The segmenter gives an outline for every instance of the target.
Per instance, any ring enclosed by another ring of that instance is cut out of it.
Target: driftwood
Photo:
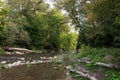
[[[90,64],[91,62],[92,61],[81,60],[77,60],[78,62],[87,63],[85,64]]]
[[[23,48],[9,48],[10,50],[17,51],[29,52],[33,52],[34,51]]]
[[[95,65],[102,66],[107,68],[116,69],[118,68],[116,64],[109,64],[100,62],[96,62]],[[82,60],[77,60],[78,62],[87,63],[85,64],[90,64],[91,62],[92,61]]]
[[[24,53],[30,53],[34,51],[23,48],[16,48],[10,47],[9,50],[14,51],[18,51]]]
[[[36,52],[37,53],[41,51],[34,51],[27,49],[23,48],[19,48],[9,47],[3,47],[4,51],[6,51],[11,52],[16,51],[16,53],[22,53],[20,54],[29,53],[35,53]]]
[[[13,52],[14,51],[19,54],[20,52],[20,54],[29,53],[57,53],[53,50],[45,50],[37,51],[33,51],[28,49],[22,48],[16,48],[7,46],[2,48],[4,49],[2,50],[9,52]]]
[[[79,71],[76,70],[71,68],[71,66],[67,66],[66,69],[72,72],[79,74],[79,75],[87,78],[91,80],[98,80],[93,76],[92,76],[87,73],[86,73]]]
[[[98,62],[97,61],[96,65],[105,67],[115,69],[117,69],[117,66],[114,64],[109,64]]]

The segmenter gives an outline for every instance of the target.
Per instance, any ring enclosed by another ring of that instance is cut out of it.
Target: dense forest
[[[88,0],[64,0],[60,1],[58,0],[59,4],[67,11],[72,21],[71,21],[75,26],[75,27],[79,28],[79,36],[77,46],[77,48],[80,48],[80,45],[83,44],[88,45],[94,47],[120,47],[120,31],[119,33],[120,27],[119,29],[120,23],[120,19],[119,15],[120,13],[119,8],[120,10],[120,4],[119,0]]]
[[[61,0],[55,0],[54,8],[50,8],[49,5],[42,0],[26,0],[28,1],[23,0],[17,1],[19,0],[7,0],[3,1],[0,1],[0,41],[0,45],[3,46],[9,45],[12,46],[24,47],[32,49],[41,49],[48,48],[55,49],[60,50],[58,49],[69,50],[73,50],[77,48],[78,50],[82,44],[87,45],[94,47],[120,47],[120,34],[119,30],[120,20],[120,13],[119,9],[120,5],[119,0],[110,0],[112,1],[104,0],[93,0],[89,1],[83,0],[65,0],[59,1]],[[70,26],[74,27],[78,32],[78,35],[75,33],[71,32],[71,28]],[[62,14],[61,10],[67,11],[66,12],[66,14]]]
[[[44,49],[48,49],[57,50],[61,49],[66,50],[74,50],[75,48],[77,38],[77,34],[70,31],[70,27],[67,22],[68,21],[60,11],[56,8],[51,9],[48,4],[41,0],[19,0],[21,1],[15,0],[8,0],[4,1],[1,1],[0,4],[1,8],[0,6],[0,43],[1,46],[8,46],[6,45],[18,47],[23,47],[31,49],[39,49],[37,50]]]

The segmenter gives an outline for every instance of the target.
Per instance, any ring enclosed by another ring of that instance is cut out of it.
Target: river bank
[[[63,61],[67,63],[69,66],[67,68],[70,72],[72,77],[76,80],[119,80],[120,78],[120,68],[119,64],[120,66],[119,60],[120,62],[120,49],[118,48],[94,48],[87,46],[85,46],[81,48],[80,52],[79,52],[75,54],[65,55]]]

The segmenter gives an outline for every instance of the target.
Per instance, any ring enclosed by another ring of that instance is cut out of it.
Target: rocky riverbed
[[[27,54],[23,55],[17,54],[3,54],[5,55],[0,55],[0,64],[4,65],[5,66],[1,67],[3,69],[0,69],[0,80],[71,80],[71,78],[68,74],[68,73],[63,65],[53,64],[51,62],[52,60],[57,58],[57,55],[45,54]]]
[[[49,55],[46,56],[45,54],[45,56],[37,54],[33,54],[21,55],[17,54],[13,54],[11,55],[1,55],[0,58],[0,64],[3,64],[4,66],[4,68],[10,68],[16,66],[28,64],[32,64],[45,63],[49,63],[54,59],[58,57],[54,55],[55,56],[49,56],[51,55],[47,56]]]

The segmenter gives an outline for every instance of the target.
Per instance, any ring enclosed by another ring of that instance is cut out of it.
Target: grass
[[[54,58],[52,61],[52,63],[56,63],[55,64],[57,63],[64,64],[68,65],[66,64],[71,65],[75,63],[74,59],[75,61],[75,54],[71,53],[72,54],[65,53],[67,54],[63,54],[56,57],[58,58]]]
[[[120,71],[110,70],[106,69],[106,71],[105,75],[106,73],[105,77],[106,79],[104,80],[120,80]]]
[[[90,58],[92,63],[90,64],[85,64],[88,69],[92,71],[93,71],[99,68],[103,68],[104,69],[105,73],[105,80],[120,80],[120,49],[118,48],[93,48],[89,46],[82,46],[81,50],[76,56],[77,59],[82,59],[80,58],[86,57]],[[95,63],[98,62],[102,62],[110,64],[109,63],[117,64],[118,68],[118,70],[104,68],[105,67],[96,66]],[[114,58],[108,59],[110,58],[109,56],[107,60],[105,57],[108,55],[110,55]]]
[[[5,53],[3,49],[0,47],[0,54],[4,54]]]
[[[88,46],[82,46],[81,50],[82,51],[75,56],[79,59],[83,57],[86,57],[91,58],[92,62],[99,62],[97,61],[101,62],[110,63],[116,62],[116,64],[119,64],[117,62],[120,62],[120,49],[118,48],[92,48]],[[105,59],[106,55],[110,55],[113,56],[114,59],[110,60],[111,59]]]
[[[0,62],[0,69],[4,68],[4,64],[1,64]]]

